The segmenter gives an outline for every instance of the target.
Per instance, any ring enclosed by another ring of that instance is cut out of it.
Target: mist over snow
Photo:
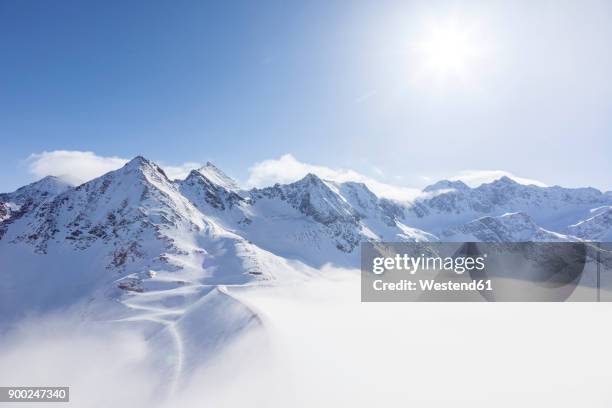
[[[0,408],[389,408],[612,408],[611,311],[612,273],[612,0],[539,1],[371,0],[345,1],[0,1],[0,386],[70,386],[70,404],[0,403]],[[418,265],[425,274],[391,283],[393,272],[416,274]],[[484,249],[513,251],[512,256],[488,256]],[[380,268],[361,281],[361,265]],[[564,303],[504,303],[531,298]],[[411,303],[369,303],[400,298]],[[412,268],[388,268],[387,260]],[[475,297],[488,303],[458,303]]]
[[[527,397],[537,405],[573,406],[602,404],[609,356],[602,355],[609,333],[604,322],[608,305],[482,305],[400,303],[386,304],[360,303],[360,248],[361,242],[583,242],[610,236],[612,196],[593,188],[546,187],[522,184],[506,175],[473,188],[461,180],[440,180],[426,187],[412,201],[396,201],[376,193],[367,180],[342,180],[342,173],[303,165],[289,157],[297,169],[286,173],[299,179],[246,190],[212,162],[190,171],[184,178],[172,179],[166,168],[139,155],[122,166],[75,187],[52,175],[0,196],[0,383],[70,385],[72,402],[78,407],[132,407],[264,406],[269,407],[446,405],[452,400],[455,406],[516,406]],[[253,173],[273,175],[276,163],[267,163]]]
[[[270,159],[259,162],[252,166],[249,170],[249,177],[246,182],[247,186],[254,187],[261,187],[271,185],[277,183],[281,184],[295,182],[310,173],[315,174],[321,178],[341,182],[351,181],[364,183],[375,193],[383,197],[403,201],[412,200],[420,194],[420,190],[413,188],[390,184],[380,181],[376,178],[365,176],[353,170],[335,169],[329,167],[301,162],[290,154],[286,154],[277,159]],[[373,171],[380,178],[380,169],[374,168]]]
[[[500,170],[466,170],[457,175],[448,178],[451,180],[460,180],[472,187],[477,187],[485,183],[489,183],[499,179],[505,176],[521,184],[528,185],[533,185],[541,187],[546,187],[547,185],[540,181],[516,176],[509,172]]]
[[[221,349],[204,365],[195,367],[191,379],[169,394],[165,392],[163,371],[151,364],[151,353],[164,353],[150,348],[140,332],[106,323],[82,325],[63,313],[27,321],[3,337],[0,353],[0,382],[4,384],[39,384],[70,385],[72,405],[86,408],[115,406],[120,408],[228,406],[303,407],[370,406],[403,407],[412,405],[435,407],[453,406],[462,407],[514,407],[518,405],[568,407],[582,406],[603,407],[610,402],[603,391],[610,379],[607,371],[612,359],[606,351],[610,330],[605,324],[595,325],[596,321],[604,322],[611,311],[607,304],[490,304],[485,308],[478,304],[420,303],[360,303],[358,271],[326,269],[327,274],[304,283],[273,287],[237,288],[232,294],[257,310],[265,324],[265,329],[247,332]]]
[[[33,153],[25,161],[27,165],[29,173],[37,179],[47,176],[56,176],[76,185],[89,181],[106,173],[117,169],[129,162],[129,159],[113,156],[102,156],[90,151],[78,151],[57,150],[53,151],[44,151],[40,153]],[[163,168],[170,179],[178,179],[185,178],[191,170],[202,167],[202,164],[197,162],[187,162],[177,165],[164,165]]]

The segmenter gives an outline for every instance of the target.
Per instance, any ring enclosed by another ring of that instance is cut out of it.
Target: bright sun
[[[447,79],[451,77],[465,78],[481,53],[472,30],[467,27],[462,26],[454,21],[442,24],[433,24],[423,35],[422,40],[415,43],[415,49],[419,55],[423,65],[422,69],[428,74],[443,79]]]

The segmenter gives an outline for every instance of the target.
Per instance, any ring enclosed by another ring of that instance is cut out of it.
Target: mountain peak
[[[465,183],[460,180],[454,180],[456,181],[448,180],[441,180],[428,186],[423,189],[424,192],[431,192],[441,190],[452,189],[456,190],[461,191],[469,189],[469,187]]]
[[[492,184],[515,185],[519,184],[521,184],[509,177],[504,175],[498,179],[493,181]]]
[[[56,176],[50,175],[47,176],[46,176],[37,181],[38,182],[61,182],[62,180],[62,179]]]
[[[313,173],[308,173],[301,179],[295,182],[294,184],[299,185],[311,185],[315,186],[320,185],[324,185],[324,183],[322,179],[315,174]]]
[[[191,170],[185,179],[186,180],[205,177],[199,170],[194,170],[196,169],[192,170]]]
[[[197,172],[205,177],[210,181],[215,184],[224,188],[229,191],[239,191],[240,188],[234,179],[233,179],[211,162],[207,161],[205,165],[197,170]]]
[[[31,187],[43,188],[47,190],[54,190],[50,192],[56,192],[60,190],[63,191],[74,185],[63,178],[51,175],[48,176],[46,176],[39,180],[30,184],[26,187],[30,186]]]
[[[461,226],[443,232],[442,237],[451,241],[466,241],[470,240],[485,242],[528,242],[543,241],[548,242],[567,241],[569,237],[542,228],[527,214],[523,212],[504,213],[499,216],[487,216],[476,219]]]
[[[34,210],[43,204],[52,200],[57,196],[69,190],[74,186],[61,178],[54,176],[46,176],[46,177],[22,187],[11,193],[0,194],[0,222],[10,219],[14,220],[21,217],[30,211]],[[0,239],[3,235],[4,231],[0,228]]]
[[[138,155],[139,156],[136,156],[128,162],[126,163],[124,167],[136,168],[139,167],[152,164],[151,163],[148,159],[147,159],[142,156]]]
[[[158,173],[162,175],[167,180],[168,180],[167,176],[163,169],[155,163],[147,159],[142,156],[138,155],[125,164],[121,170],[123,169],[127,171],[137,171],[135,172],[154,174]]]
[[[50,175],[44,177],[41,179],[19,188],[14,193],[0,194],[8,200],[10,196],[14,200],[18,201],[24,197],[29,196],[33,194],[45,196],[54,196],[63,192],[74,186],[60,177]]]
[[[493,222],[503,224],[508,224],[519,223],[537,228],[537,226],[533,219],[529,215],[524,212],[513,212],[509,213],[505,213],[499,216],[490,216],[482,217],[474,221],[482,222],[485,220],[489,222]]]

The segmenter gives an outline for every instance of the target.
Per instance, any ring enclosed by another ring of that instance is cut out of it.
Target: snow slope
[[[537,225],[529,215],[522,213],[509,213],[496,217],[481,217],[462,226],[442,232],[441,237],[442,241],[459,242],[564,242],[576,240],[568,236],[543,229]]]
[[[204,299],[225,298],[215,287],[221,284],[247,284],[252,281],[275,279],[275,274],[284,272],[288,278],[295,274],[295,268],[287,261],[257,247],[243,238],[222,228],[195,208],[179,191],[158,166],[138,156],[120,169],[41,202],[10,224],[0,243],[1,274],[0,287],[0,329],[8,327],[28,315],[76,308],[83,314],[93,318],[135,323],[157,338],[163,337],[163,333],[172,333],[173,347],[178,357],[195,331],[182,329],[183,323],[194,313],[207,315],[206,308],[219,309],[218,300],[202,304]],[[241,328],[242,315],[238,314],[235,319],[230,316],[217,328],[217,341],[226,340]],[[175,384],[178,380],[181,368],[177,358],[173,364]],[[214,347],[214,337],[209,336],[210,348]],[[223,304],[236,303],[231,299],[225,299]],[[206,347],[197,352],[206,354]]]
[[[362,183],[325,181],[312,173],[295,183],[245,191],[212,163],[190,173],[185,180],[170,181],[159,165],[137,156],[122,168],[74,188],[54,177],[48,177],[0,197],[0,254],[3,260],[1,267],[3,296],[0,302],[5,309],[4,320],[10,320],[28,310],[45,310],[92,298],[124,299],[153,291],[186,292],[204,285],[232,285],[297,277],[311,274],[326,264],[355,268],[359,259],[358,244],[364,241],[429,241],[444,240],[509,241],[610,240],[610,195],[591,188],[573,189],[521,185],[505,177],[472,189],[460,181],[441,181],[425,189],[423,197],[412,203],[404,204],[379,198]]]
[[[207,162],[204,166],[197,170],[201,174],[211,181],[214,184],[223,188],[229,191],[237,192],[241,190],[236,182],[226,174],[220,169],[210,162]]]
[[[39,206],[51,200],[56,196],[72,187],[70,184],[59,178],[51,176],[47,176],[40,180],[22,187],[11,193],[4,193],[0,194],[0,239],[8,227],[7,226],[25,214],[34,210]]]
[[[111,321],[119,325],[143,329],[151,346],[164,352],[157,363],[167,378],[165,388],[169,393],[183,385],[198,366],[211,359],[222,345],[246,332],[257,331],[267,324],[258,309],[236,295],[251,288],[297,285],[314,276],[322,276],[330,266],[356,268],[359,262],[359,243],[366,241],[527,241],[610,240],[610,208],[612,196],[593,189],[525,186],[505,178],[472,189],[461,182],[441,181],[425,189],[423,197],[409,204],[379,198],[362,183],[328,181],[311,174],[293,183],[246,191],[211,163],[191,173],[183,180],[170,180],[158,165],[142,157],[136,157],[123,167],[74,188],[51,176],[0,197],[0,333],[29,315],[70,310],[85,319]]]
[[[170,181],[159,166],[143,157],[136,157],[122,168],[74,188],[54,177],[48,177],[0,197],[0,251],[1,259],[3,320],[12,320],[29,310],[44,310],[69,305],[84,299],[125,299],[153,291],[173,295],[194,290],[199,294],[184,298],[196,303],[202,286],[231,285],[296,278],[312,274],[326,264],[356,268],[359,260],[358,245],[364,241],[527,241],[610,240],[610,195],[591,188],[573,189],[521,185],[505,177],[472,189],[460,181],[441,181],[424,189],[424,196],[409,205],[378,198],[364,184],[352,182],[341,183],[324,180],[313,174],[293,183],[245,191],[212,163],[190,173],[185,180]]]
[[[557,186],[547,187],[520,184],[506,176],[498,180],[471,188],[459,181],[455,182],[444,181],[425,188],[426,195],[410,204],[406,215],[408,224],[434,233],[459,226],[484,216],[500,216],[507,213],[523,212],[529,215],[539,225],[548,230],[563,233],[568,233],[568,227],[588,217],[592,208],[611,204],[611,197],[594,188],[584,188],[570,189]]]
[[[612,207],[604,207],[593,210],[594,215],[573,225],[569,226],[569,231],[577,237],[587,240],[607,242],[612,242]]]

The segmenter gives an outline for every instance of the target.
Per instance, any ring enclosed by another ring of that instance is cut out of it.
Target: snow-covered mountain
[[[7,226],[28,212],[32,212],[39,206],[51,200],[56,196],[72,187],[70,184],[61,179],[51,176],[47,176],[40,180],[22,187],[11,193],[0,193],[0,239],[9,227]]]
[[[569,226],[569,230],[573,235],[586,240],[608,242],[612,242],[612,207],[602,207],[593,210],[594,215],[587,219],[579,222],[573,225]]]
[[[368,240],[407,241],[427,241],[437,239],[432,235],[407,226],[397,217],[403,213],[403,207],[387,200],[379,199],[362,183],[337,183],[323,180],[311,173],[295,183],[253,190],[239,194],[225,187],[229,184],[218,185],[199,170],[193,170],[185,180],[179,182],[179,190],[197,208],[225,229],[244,237],[258,246],[285,258],[296,259],[313,266],[319,266],[326,263],[354,264],[358,255],[355,249],[360,242]],[[227,181],[227,176],[216,169],[215,174]]]
[[[533,185],[523,185],[507,177],[503,177],[490,183],[483,184],[472,189],[460,181],[442,181],[424,189],[424,196],[414,201],[408,208],[406,219],[409,225],[436,233],[452,228],[456,228],[473,220],[486,216],[500,216],[507,213],[523,212],[529,215],[539,225],[548,230],[567,234],[569,226],[589,217],[593,208],[611,204],[611,196],[593,188],[585,188],[541,187]]]
[[[141,157],[136,157],[123,167],[74,188],[55,178],[49,177],[1,197],[2,212],[0,256],[3,260],[1,291],[18,296],[29,290],[29,295],[15,302],[5,295],[0,301],[6,316],[36,308],[62,307],[78,299],[101,298],[99,292],[114,291],[115,297],[133,303],[129,298],[151,290],[199,291],[202,285],[243,284],[256,280],[276,279],[278,271],[287,271],[283,276],[292,276],[297,269],[306,273],[327,263],[354,266],[358,260],[357,245],[363,240],[435,240],[434,235],[408,227],[397,216],[404,211],[400,205],[377,198],[364,184],[327,182],[312,174],[294,183],[245,192],[238,189],[237,184],[212,164],[191,172],[185,180],[171,181],[159,166]],[[37,280],[39,291],[29,288],[30,283]]]
[[[221,211],[230,210],[244,201],[244,198],[236,193],[238,189],[235,183],[216,168],[212,178],[205,174],[210,174],[210,171],[202,172],[205,168],[191,171],[185,180],[179,181],[177,183],[180,192],[195,206],[205,213],[214,213],[216,210]],[[218,183],[213,180],[221,180],[223,183]],[[208,165],[209,170],[213,165]]]
[[[176,352],[168,371],[173,388],[188,365],[208,358],[218,345],[240,332],[263,324],[257,313],[233,297],[226,287],[260,285],[283,280],[299,280],[322,271],[326,264],[353,268],[359,264],[359,243],[366,241],[523,241],[610,240],[612,196],[591,188],[573,189],[521,185],[507,178],[473,188],[457,181],[442,181],[426,188],[422,197],[411,203],[400,203],[375,196],[364,183],[327,181],[311,173],[296,182],[246,191],[212,163],[192,172],[183,180],[169,180],[161,168],[145,158],[136,157],[122,168],[75,187],[51,176],[0,197],[0,330],[28,314],[76,307],[81,315],[136,324],[145,328],[152,343]]]
[[[492,217],[493,216],[482,217],[456,228],[444,231],[440,235],[441,240],[452,242],[562,242],[576,240],[568,236],[543,229],[536,224],[530,216],[524,213],[508,213],[500,216]]]
[[[1,222],[9,218],[11,214],[11,207],[6,203],[2,203],[4,202],[0,203],[0,222]]]
[[[57,178],[48,177],[0,197],[0,247],[8,249],[17,244],[40,255],[51,251],[94,251],[97,255],[97,264],[108,270],[138,274],[134,286],[151,270],[189,270],[207,281],[233,282],[250,280],[253,276],[272,278],[258,266],[262,262],[251,253],[265,253],[283,260],[296,261],[315,268],[327,263],[354,266],[359,258],[356,249],[362,241],[434,241],[438,240],[525,241],[588,239],[609,239],[611,196],[592,188],[571,189],[520,184],[506,177],[472,189],[460,181],[443,180],[425,188],[422,197],[410,203],[400,203],[378,197],[362,183],[328,181],[311,174],[293,183],[246,191],[212,163],[191,172],[185,180],[169,180],[159,165],[138,156],[122,168],[74,188]],[[238,266],[228,268],[226,259],[221,272],[203,267],[221,247],[228,253],[246,253]],[[206,240],[213,240],[215,249],[208,248]]]
[[[216,185],[221,187],[227,190],[236,192],[240,190],[240,188],[236,182],[213,164],[211,162],[207,162],[204,166],[198,169],[197,171],[209,180]]]
[[[11,202],[19,206],[28,205],[37,205],[48,200],[72,187],[69,183],[57,177],[51,176],[47,176],[40,180],[22,187],[11,193],[0,193],[0,201],[5,202]]]
[[[122,168],[74,188],[70,188],[50,198],[50,194],[41,194],[41,200],[28,206],[19,216],[1,222],[6,231],[0,242],[1,275],[0,288],[0,305],[5,321],[26,313],[62,308],[84,300],[91,303],[91,308],[98,308],[113,315],[129,314],[133,319],[134,311],[147,310],[137,299],[141,293],[158,292],[156,300],[173,299],[175,306],[187,309],[190,302],[199,301],[202,293],[219,284],[245,284],[252,280],[271,279],[276,271],[293,270],[286,260],[261,249],[239,236],[223,228],[196,208],[180,191],[178,185],[168,179],[160,167],[141,157],[136,157]],[[3,196],[12,199],[21,195],[11,194]]]
[[[402,211],[401,206],[378,198],[363,184],[350,182],[338,183],[323,180],[313,174],[309,174],[302,179],[294,183],[253,190],[249,193],[248,204],[252,222],[246,224],[241,229],[248,238],[279,253],[287,252],[314,264],[319,265],[329,262],[341,263],[344,258],[356,259],[356,249],[360,242],[369,240],[384,241],[424,241],[435,240],[434,236],[423,231],[411,228],[404,224],[398,216]]]

